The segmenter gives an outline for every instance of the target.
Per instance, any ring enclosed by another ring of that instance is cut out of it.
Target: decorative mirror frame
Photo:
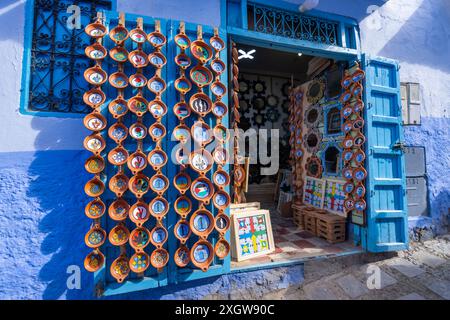
[[[342,158],[343,150],[338,141],[330,141],[325,144],[323,151],[321,153],[321,159],[323,166],[322,165],[323,174],[324,176],[339,177],[341,176],[341,172],[343,165],[343,160]],[[326,170],[326,163],[325,154],[327,149],[331,148],[332,147],[336,148],[339,152],[337,164],[337,172],[335,173],[328,173]]]
[[[307,128],[317,128],[321,122],[322,121],[323,113],[322,108],[320,108],[320,106],[316,104],[317,105],[312,105],[306,108],[303,119],[304,119],[304,123]],[[314,122],[309,122],[307,121],[308,117],[308,114],[314,110],[319,114]]]

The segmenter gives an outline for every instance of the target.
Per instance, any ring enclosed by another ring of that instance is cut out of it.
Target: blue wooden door
[[[366,146],[368,179],[367,180],[367,208],[366,227],[362,231],[362,243],[364,248],[371,252],[381,252],[407,249],[408,245],[405,167],[402,147],[403,135],[401,123],[401,105],[399,71],[398,62],[382,58],[376,58],[366,57],[365,62],[366,79],[365,90],[365,103],[366,133],[367,141]]]

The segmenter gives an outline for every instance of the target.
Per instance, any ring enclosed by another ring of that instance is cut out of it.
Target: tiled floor
[[[312,234],[306,231],[299,230],[293,222],[291,218],[283,218],[274,210],[270,210],[272,227],[275,245],[275,252],[268,255],[252,259],[246,260],[240,262],[232,261],[231,268],[240,268],[249,267],[260,264],[277,263],[287,262],[304,259],[308,259],[316,256],[329,255],[337,255],[348,252],[359,250],[359,248],[354,246],[350,239],[345,242],[334,244],[329,244],[326,240],[316,237]]]

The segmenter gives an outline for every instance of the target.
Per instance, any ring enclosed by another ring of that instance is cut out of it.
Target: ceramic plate
[[[106,128],[107,122],[105,117],[99,113],[93,113],[87,114],[84,118],[84,124],[86,128],[92,131],[100,131]]]
[[[208,85],[212,82],[213,78],[213,76],[210,70],[200,65],[195,66],[190,72],[190,76],[193,82],[200,88],[204,87]]]
[[[122,165],[126,163],[129,155],[128,154],[128,153],[124,148],[120,147],[116,147],[108,153],[108,160],[111,164],[119,166],[120,165]]]
[[[176,213],[180,215],[181,217],[185,218],[190,212],[192,208],[192,203],[190,199],[188,197],[184,196],[179,196],[174,203],[174,208]]]
[[[173,182],[176,189],[182,194],[184,194],[189,188],[191,184],[191,179],[189,175],[183,172],[179,172],[174,178],[174,180]]]
[[[143,75],[139,73],[133,75],[131,75],[129,79],[129,82],[132,87],[137,88],[142,88],[146,86],[147,84],[147,78]]]
[[[93,174],[97,174],[103,171],[105,167],[105,161],[102,156],[94,155],[87,159],[85,163],[85,167],[86,171]]]
[[[167,112],[167,106],[160,100],[154,100],[149,103],[149,110],[155,119],[158,119],[164,116]]]
[[[148,85],[147,86],[150,91],[156,94],[160,94],[166,89],[166,85],[165,81],[161,78],[157,76],[154,76],[153,78],[148,81]]]
[[[193,213],[190,219],[190,228],[194,234],[205,239],[211,233],[214,228],[214,224],[215,224],[213,215],[208,210],[204,209],[199,209]]]
[[[226,234],[225,233],[229,228],[231,223],[229,217],[223,213],[220,213],[216,216],[215,221],[215,227],[218,232],[222,234]]]
[[[132,176],[130,180],[129,181],[129,190],[138,198],[140,198],[149,191],[149,178],[143,174],[138,174],[133,176]]]
[[[106,232],[97,225],[88,231],[85,237],[85,242],[88,247],[93,248],[97,248],[101,246],[105,242],[106,238]]]
[[[148,205],[144,202],[139,200],[130,208],[129,213],[130,219],[138,226],[140,226],[148,220],[150,216],[149,214]]]
[[[230,183],[230,178],[227,172],[223,170],[216,170],[214,174],[213,175],[213,181],[215,185],[221,189],[222,189]]]
[[[105,140],[103,138],[100,134],[94,134],[87,136],[84,140],[84,147],[89,151],[97,155],[101,153],[101,151],[103,151],[106,146]]]
[[[191,190],[191,194],[199,201],[204,201],[202,202],[208,203],[213,194],[214,190],[214,188],[211,183],[207,178],[203,178],[202,177],[198,178],[192,182],[190,190]]]
[[[173,129],[173,136],[177,141],[184,142],[188,141],[190,138],[190,132],[189,128],[185,125],[179,125]]]
[[[189,264],[190,260],[190,253],[189,249],[185,246],[180,246],[176,251],[174,255],[174,259],[177,266],[181,267],[185,267]]]
[[[177,117],[179,120],[183,120],[190,116],[190,110],[188,106],[185,102],[180,102],[176,104],[173,109],[174,113]]]
[[[162,167],[167,163],[167,156],[165,152],[161,150],[154,150],[150,152],[148,156],[148,160],[149,164],[153,167],[154,170],[157,170]]]
[[[168,236],[168,233],[166,229],[162,226],[157,226],[151,231],[150,236],[150,240],[154,246],[155,246],[158,248],[162,247],[167,240]]]
[[[151,54],[150,54],[148,58],[150,63],[151,64],[156,68],[161,68],[166,64],[166,60],[165,56],[161,53],[159,52],[155,52]]]
[[[208,113],[209,113],[212,107],[212,103],[209,97],[206,95],[202,93],[198,93],[193,95],[190,99],[189,104],[192,110],[196,113],[203,117]]]
[[[91,272],[95,272],[99,270],[104,264],[105,258],[103,254],[98,250],[93,251],[87,255],[84,261],[84,266],[87,271]]]
[[[212,58],[212,51],[210,47],[203,41],[199,40],[195,40],[191,45],[191,52],[194,57],[202,63],[205,63]]]
[[[114,100],[108,106],[109,111],[113,116],[114,118],[118,118],[124,115],[128,112],[127,101],[126,101],[123,99],[119,98]]]
[[[128,59],[132,65],[136,68],[143,68],[147,66],[149,62],[148,59],[147,55],[141,50],[137,50],[130,52],[128,56]]]
[[[137,151],[130,155],[127,161],[128,168],[132,171],[133,175],[145,169],[147,165],[147,160],[146,156],[143,152],[139,151]]]
[[[162,174],[156,174],[155,176],[154,174],[150,180],[150,186],[152,190],[160,195],[161,195],[166,191],[169,186],[169,182],[167,178]]]
[[[118,199],[111,203],[111,204],[108,209],[108,213],[110,218],[116,221],[121,221],[125,220],[128,216],[128,214],[130,207],[128,203],[124,200],[122,199]]]
[[[150,233],[147,228],[142,227],[138,227],[132,231],[129,238],[129,242],[131,247],[138,252],[142,251],[150,242]]]
[[[99,178],[95,177],[94,178],[88,181],[85,185],[84,190],[87,195],[91,197],[97,197],[103,194],[105,188],[104,184]]]
[[[204,271],[208,271],[207,270],[213,259],[213,249],[211,245],[208,241],[204,241],[203,240],[196,242],[193,246],[190,253],[190,257],[193,264]]]
[[[184,95],[185,94],[191,90],[192,86],[189,80],[183,76],[182,76],[175,81],[174,86],[175,84],[175,89]]]
[[[128,101],[127,105],[129,110],[134,113],[138,116],[142,116],[147,110],[147,106],[148,104],[147,100],[140,96],[135,96],[131,98]]]
[[[109,234],[109,241],[112,245],[116,246],[120,246],[123,245],[128,242],[129,236],[130,234],[128,229],[122,224],[119,224],[112,228]]]
[[[161,140],[166,134],[166,130],[164,126],[162,124],[158,123],[155,123],[150,126],[149,131],[150,135],[155,142]]]
[[[105,205],[101,199],[94,199],[86,205],[85,209],[85,213],[88,218],[93,219],[97,219],[101,217],[102,217],[106,210],[106,206]]]
[[[117,62],[122,63],[123,63],[126,61],[127,61],[129,53],[128,52],[124,47],[119,46],[110,50],[109,54],[111,58]]]
[[[160,220],[161,219],[166,215],[169,209],[169,206],[167,200],[161,197],[156,197],[151,201],[149,205],[150,213],[155,217]]]
[[[169,258],[169,255],[167,251],[163,248],[159,248],[159,249],[154,250],[152,254],[151,255],[151,262],[152,266],[156,268],[156,269],[160,269],[164,267],[168,262]]]
[[[122,255],[112,262],[110,269],[111,276],[113,276],[116,280],[119,283],[123,282],[130,272],[128,260],[125,255]]]
[[[118,173],[109,180],[109,189],[116,194],[117,197],[119,197],[125,193],[128,189],[128,184],[129,180],[127,176],[121,173]]]
[[[182,244],[186,243],[191,233],[190,227],[188,222],[185,220],[181,220],[175,225],[174,229],[174,233],[177,239],[179,239]]]
[[[108,129],[108,134],[111,139],[115,142],[119,144],[120,143],[126,139],[128,134],[128,128],[126,127],[121,123],[118,123],[118,122],[114,124]]]
[[[134,123],[129,129],[129,133],[131,137],[137,140],[141,140],[145,138],[147,134],[147,128],[141,123]]]
[[[141,273],[145,271],[149,266],[150,264],[149,262],[150,258],[147,253],[143,252],[138,252],[140,253],[134,253],[131,258],[130,257],[129,264],[130,270],[136,273]]]
[[[213,164],[213,160],[211,155],[207,150],[201,149],[199,150],[193,151],[190,155],[189,160],[191,167],[196,171],[202,174],[206,173],[205,172],[210,170]]]

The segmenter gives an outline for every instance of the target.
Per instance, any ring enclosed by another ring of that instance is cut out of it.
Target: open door
[[[405,165],[402,147],[403,136],[401,116],[401,105],[399,71],[398,62],[382,58],[364,58],[366,75],[365,93],[366,145],[368,179],[367,180],[367,190],[371,190],[367,196],[368,207],[366,221],[366,226],[362,234],[362,243],[364,248],[371,252],[379,252],[403,250],[408,248],[407,215]]]

